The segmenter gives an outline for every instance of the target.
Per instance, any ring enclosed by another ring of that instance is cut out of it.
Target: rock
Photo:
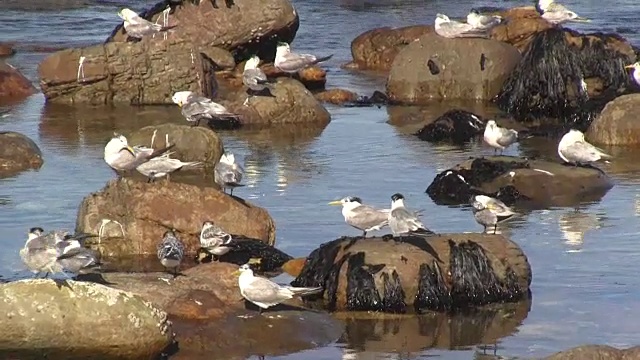
[[[269,78],[287,77],[295,79],[299,81],[308,89],[312,91],[315,90],[322,90],[325,88],[326,80],[326,71],[318,65],[313,65],[305,68],[292,75],[284,72],[278,69],[271,63],[263,66],[261,68]],[[243,76],[240,72],[239,77]],[[243,66],[240,70],[244,69],[244,64]]]
[[[510,44],[517,48],[520,52],[524,53],[536,34],[540,32],[544,31],[553,27],[553,25],[541,17],[533,6],[520,7],[512,8],[499,13],[506,21],[495,27],[491,30],[490,35],[492,39],[505,42]]]
[[[1,42],[0,42],[0,57],[6,57],[11,56],[16,53],[13,47],[15,45],[11,43]]]
[[[596,360],[608,360],[637,359],[637,357],[630,358],[625,356],[625,351],[621,350],[605,345],[583,345],[557,353],[545,358],[545,360],[586,360],[591,359]]]
[[[23,75],[13,66],[0,61],[0,103],[3,103],[19,101],[37,92],[37,90],[27,78]]]
[[[303,257],[304,258],[296,258],[289,261],[282,265],[282,269],[288,274],[292,276],[297,277],[301,272],[303,268],[307,258]]]
[[[201,54],[203,54],[215,64],[215,70],[233,70],[236,66],[235,60],[232,54],[228,51],[224,49],[217,47],[208,48],[202,49]]]
[[[258,7],[253,0],[234,0],[234,5],[228,8],[224,6],[214,8],[211,1],[199,1],[199,5],[195,5],[190,1],[183,1],[177,6],[175,1],[165,0],[158,3],[150,9],[139,14],[144,18],[153,22],[159,18],[162,22],[162,12],[167,6],[171,6],[173,10],[169,17],[169,25],[176,25],[168,35],[169,42],[180,41],[193,42],[194,52],[196,48],[207,49],[214,47],[219,47],[233,53],[237,62],[256,54],[263,60],[273,61],[278,40],[290,43],[294,38],[299,25],[299,18],[291,2],[287,0],[263,0]],[[107,42],[121,42],[126,41],[127,37],[121,22],[113,31]],[[143,39],[143,42],[163,42],[157,39]]]
[[[231,263],[239,266],[248,263],[250,259],[260,259],[260,264],[254,264],[253,268],[261,272],[271,272],[279,270],[283,265],[292,259],[291,256],[278,249],[259,240],[239,236],[235,236],[229,245],[231,249],[227,254],[216,257],[216,261]],[[198,249],[197,260],[200,263],[207,263],[214,260],[212,255],[203,249]]]
[[[292,283],[293,286],[323,286],[325,290],[323,296],[327,309],[342,311],[378,311],[396,313],[432,311],[449,311],[495,303],[519,301],[528,297],[531,278],[531,271],[528,261],[517,244],[500,235],[472,234],[441,234],[428,237],[412,236],[397,239],[391,236],[362,238],[343,237],[324,244],[310,254],[302,271]]]
[[[470,112],[456,109],[448,111],[439,117],[434,121],[428,124],[415,134],[422,140],[432,142],[436,142],[447,141],[455,143],[463,143],[469,141],[474,137],[483,133],[485,126],[485,120]]]
[[[137,145],[151,146],[151,140],[154,130],[157,130],[154,146],[155,149],[166,147],[165,134],[168,134],[170,144],[175,144],[171,151],[173,151],[172,157],[185,161],[199,161],[212,166],[217,163],[224,152],[222,141],[216,133],[210,129],[203,127],[192,127],[188,125],[180,125],[168,123],[156,126],[147,126],[131,134],[128,138],[130,144]]]
[[[0,344],[0,358],[63,358],[68,359],[103,358],[149,359],[157,357],[173,340],[173,330],[165,312],[136,295],[99,284],[67,280],[66,285],[59,287],[53,280],[24,280],[0,285],[3,300],[0,304],[0,310],[3,315],[0,319],[0,326],[11,331],[4,331]]]
[[[84,48],[63,50],[50,55],[39,64],[39,72],[41,88],[48,102],[71,104],[85,103],[94,105],[113,104],[129,104],[133,105],[154,104],[173,104],[171,97],[175,91],[189,90],[211,97],[217,87],[214,72],[217,66],[188,41],[177,42],[173,40],[157,41],[143,41],[135,43],[108,43]],[[83,71],[78,78],[79,56],[84,56]]]
[[[157,244],[167,229],[175,229],[186,247],[187,252],[194,253],[199,247],[199,236],[203,222],[207,220],[213,221],[230,233],[264,241],[271,245],[275,243],[275,226],[267,211],[236,197],[232,197],[211,187],[204,187],[165,181],[150,183],[125,178],[120,180],[110,180],[105,188],[84,198],[79,208],[76,226],[78,232],[98,234],[102,223],[106,219],[120,223],[122,228],[114,222],[105,224],[102,236],[94,245],[106,256],[121,256],[135,254],[155,254]]]
[[[637,112],[640,105],[640,94],[630,94],[618,97],[607,104],[602,111],[591,124],[586,135],[589,140],[595,143],[609,145],[640,145],[640,125],[637,120]]]
[[[14,175],[21,171],[28,169],[38,169],[42,166],[43,162],[42,154],[38,146],[30,139],[24,135],[16,132],[8,131],[0,132],[0,178]]]
[[[231,111],[240,115],[244,125],[293,124],[297,123],[325,125],[329,123],[331,118],[329,113],[299,81],[293,79],[279,78],[277,82],[270,85],[270,91],[273,96],[255,96],[251,98],[249,106],[243,106],[244,101],[248,98],[246,92],[240,91],[229,94],[229,102],[221,102]]]
[[[423,35],[435,32],[431,26],[418,25],[398,28],[383,27],[367,31],[361,34],[352,41],[351,46],[351,50],[353,61],[345,66],[352,69],[365,70],[389,71],[396,56],[403,48]]]
[[[555,27],[536,34],[520,62],[504,84],[496,100],[499,107],[521,122],[545,117],[561,119],[565,122],[574,122],[586,126],[602,108],[606,102],[615,97],[629,86],[629,77],[622,65],[635,62],[635,54],[631,45],[617,35],[593,34],[584,35],[565,28]],[[584,79],[586,86],[581,83]]]
[[[339,105],[346,103],[354,102],[359,99],[357,94],[348,90],[342,89],[329,89],[314,95],[317,100],[328,103]]]
[[[424,104],[430,99],[465,99],[488,100],[496,96],[509,76],[520,60],[521,56],[517,49],[505,43],[493,40],[473,38],[447,39],[433,33],[424,35],[401,50],[396,57],[391,68],[387,83],[387,93],[392,101],[404,104]]]
[[[602,198],[613,185],[612,179],[599,169],[591,167],[574,166],[540,160],[529,160],[521,158],[505,156],[490,156],[492,157],[473,158],[440,173],[436,177],[426,190],[431,199],[438,204],[468,204],[471,196],[481,194],[496,197],[508,204],[512,204],[518,200],[530,202],[530,206],[544,208],[550,206],[569,206],[576,205],[584,201],[593,201]]]

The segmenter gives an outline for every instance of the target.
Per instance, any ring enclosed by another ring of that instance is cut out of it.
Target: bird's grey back
[[[353,209],[347,221],[351,225],[363,230],[388,222],[388,213],[379,210],[367,205],[362,205]]]
[[[263,90],[266,86],[257,82],[262,81],[267,81],[267,76],[261,69],[257,68],[255,69],[246,69],[243,73],[243,83],[251,89],[257,91]]]
[[[389,214],[388,223],[389,221],[389,226],[394,234],[401,234],[410,232],[415,231],[419,229],[426,229],[420,220],[412,213],[405,208],[402,207],[391,210]]]
[[[584,142],[580,141],[572,144],[561,150],[562,154],[568,159],[572,161],[579,162],[595,162],[601,158],[600,152],[593,146]]]
[[[251,300],[262,303],[278,303],[290,298],[281,292],[281,287],[277,284],[267,279],[259,277],[254,277],[254,279],[249,286],[244,289],[243,288],[244,296]]]
[[[485,226],[494,226],[498,221],[498,217],[493,212],[488,209],[482,209],[484,210],[476,211],[474,213],[474,217],[479,224],[481,224]]]
[[[218,162],[214,168],[214,181],[220,185],[227,184],[239,184],[243,178],[244,170],[242,166],[236,163],[232,165],[222,162]]]
[[[497,140],[498,144],[502,145],[503,146],[508,146],[518,141],[518,135],[517,131],[511,129],[499,128],[499,136]]]

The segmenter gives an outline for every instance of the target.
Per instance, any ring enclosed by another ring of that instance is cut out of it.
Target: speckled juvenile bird
[[[179,268],[183,259],[185,250],[184,245],[180,239],[177,236],[174,230],[169,230],[164,233],[162,241],[157,245],[157,256],[163,266],[167,269],[173,269],[173,274],[175,278],[178,274]]]
[[[483,195],[475,195],[477,196],[472,196],[470,200],[475,220],[484,227],[484,232],[486,232],[488,227],[493,227],[494,233],[497,231],[497,224],[510,218],[517,214],[513,210],[501,201],[491,197]]]

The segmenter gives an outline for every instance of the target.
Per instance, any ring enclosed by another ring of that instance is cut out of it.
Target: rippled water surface
[[[268,209],[277,224],[277,246],[294,256],[303,256],[321,243],[343,235],[355,235],[359,232],[345,225],[339,209],[327,206],[326,202],[348,195],[357,195],[373,205],[386,206],[392,193],[403,192],[411,207],[425,209],[424,223],[437,232],[480,231],[467,209],[435,205],[424,192],[437,173],[473,155],[491,152],[476,142],[464,148],[423,143],[411,135],[418,125],[391,121],[389,116],[404,109],[329,107],[333,120],[326,128],[276,129],[222,133],[226,148],[245,157],[248,187],[238,190],[238,194]],[[640,325],[636,319],[640,311],[640,279],[635,272],[640,259],[640,168],[636,149],[607,149],[617,156],[616,162],[604,167],[617,183],[601,201],[582,205],[579,209],[561,208],[533,211],[507,225],[504,232],[521,245],[533,268],[532,303],[521,308],[515,322],[497,332],[497,355],[537,358],[582,343],[604,343],[620,347],[640,344]],[[0,181],[0,260],[1,277],[26,276],[17,253],[28,227],[37,225],[47,228],[73,228],[78,205],[84,196],[103,187],[114,174],[102,161],[103,146],[114,129],[126,133],[149,124],[182,120],[177,108],[125,108],[99,112],[46,106],[41,93],[13,108],[10,115],[0,119],[0,129],[23,132],[36,141],[44,152],[45,165],[39,170]],[[350,41],[363,31],[380,26],[400,26],[431,22],[436,12],[462,17],[471,6],[511,7],[529,3],[515,1],[321,0],[309,1],[296,0],[295,4],[302,21],[293,48],[319,54],[336,53],[328,63],[328,86],[349,88],[365,95],[384,86],[384,79],[349,73],[338,66],[350,60]],[[46,54],[38,50],[101,42],[118,22],[119,1],[70,1],[67,9],[14,10],[17,1],[0,2],[0,33],[4,41],[14,41],[21,52],[9,61],[37,83],[37,64]],[[470,337],[471,342],[452,335],[450,341],[436,342],[417,336],[419,327],[411,322],[400,322],[395,330],[368,342],[348,335],[330,346],[271,359],[396,359],[438,357],[449,359],[485,359],[483,345],[496,346],[490,337]],[[564,2],[580,14],[594,19],[593,23],[574,25],[574,29],[616,31],[639,45],[637,18],[640,6],[635,0],[619,0],[611,7],[602,7],[603,2],[573,0]],[[555,160],[555,140],[531,140],[509,150],[510,155],[535,153]],[[142,10],[150,2],[141,1],[133,9]]]

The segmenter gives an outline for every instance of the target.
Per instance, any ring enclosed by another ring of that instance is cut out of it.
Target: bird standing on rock
[[[488,36],[485,30],[476,28],[469,24],[452,20],[446,15],[439,13],[436,15],[434,28],[437,35],[447,38],[487,38]]]
[[[555,25],[561,24],[567,22],[589,22],[592,20],[578,16],[575,12],[571,11],[562,5],[557,3],[553,0],[539,0],[536,5],[536,9],[542,18]]]
[[[174,278],[178,276],[179,270],[184,254],[185,249],[183,243],[177,236],[174,230],[169,230],[164,233],[162,241],[157,245],[157,256],[163,266],[168,269],[173,269]]]
[[[413,234],[435,234],[427,228],[418,218],[418,215],[414,212],[410,211],[405,207],[404,200],[404,195],[397,193],[391,196],[391,209],[388,215],[388,224],[394,236],[403,236]]]
[[[498,150],[500,150],[501,155],[505,148],[506,148],[518,141],[518,133],[516,130],[499,127],[494,120],[489,120],[486,125],[485,130],[483,136],[484,141],[490,146],[494,149],[494,153]]]
[[[274,65],[277,69],[287,73],[295,73],[309,66],[331,59],[334,54],[319,58],[314,55],[308,54],[299,54],[291,52],[290,46],[288,43],[280,42],[276,49],[276,55]]]
[[[501,201],[491,197],[483,195],[471,196],[471,204],[475,220],[484,227],[484,232],[486,232],[488,227],[494,227],[494,235],[497,230],[497,224],[510,218],[516,214],[513,210]]]
[[[496,15],[483,15],[479,13],[477,9],[471,9],[470,13],[467,16],[467,23],[476,29],[483,30],[487,31],[500,24],[503,22],[503,17]]]
[[[158,24],[155,24],[141,17],[135,12],[127,8],[124,8],[118,12],[118,16],[124,20],[123,26],[128,36],[133,38],[140,39],[145,36],[169,30],[177,26],[176,25],[164,27]]]
[[[215,102],[208,98],[197,95],[190,91],[180,91],[173,94],[172,101],[180,107],[182,114],[188,122],[191,122],[193,127],[198,126],[201,120],[226,120],[237,119],[238,115],[231,112],[222,105]]]
[[[330,202],[329,205],[342,205],[342,213],[347,224],[359,230],[363,231],[363,237],[366,237],[367,232],[371,231],[378,230],[388,225],[388,215],[389,211],[380,210],[367,205],[363,205],[361,198],[350,196],[337,201]]]
[[[220,227],[216,225],[211,221],[204,221],[200,235],[200,246],[210,254],[216,256],[222,256],[229,252],[231,249],[228,245],[232,240],[232,236]]]
[[[586,141],[584,135],[580,130],[572,129],[564,135],[558,145],[558,154],[564,161],[575,165],[582,164],[587,164],[601,160],[606,160],[612,158],[602,150],[594,146]]]
[[[236,162],[234,154],[230,153],[227,153],[222,155],[219,161],[214,168],[214,181],[222,188],[225,193],[227,188],[231,189],[229,194],[233,195],[233,189],[236,187],[246,186],[240,183],[244,173],[244,169],[240,164]]]
[[[265,73],[258,67],[260,60],[259,56],[253,56],[245,62],[243,73],[243,84],[248,87],[248,91],[249,95],[245,101],[245,105],[249,103],[250,98],[256,93],[260,93],[268,89],[267,85],[268,79]]]
[[[175,146],[171,145],[161,149],[156,150],[140,146],[131,147],[128,143],[127,138],[123,135],[115,134],[105,147],[104,152],[104,160],[120,177],[120,172],[129,171],[133,170],[142,164],[165,153]]]

